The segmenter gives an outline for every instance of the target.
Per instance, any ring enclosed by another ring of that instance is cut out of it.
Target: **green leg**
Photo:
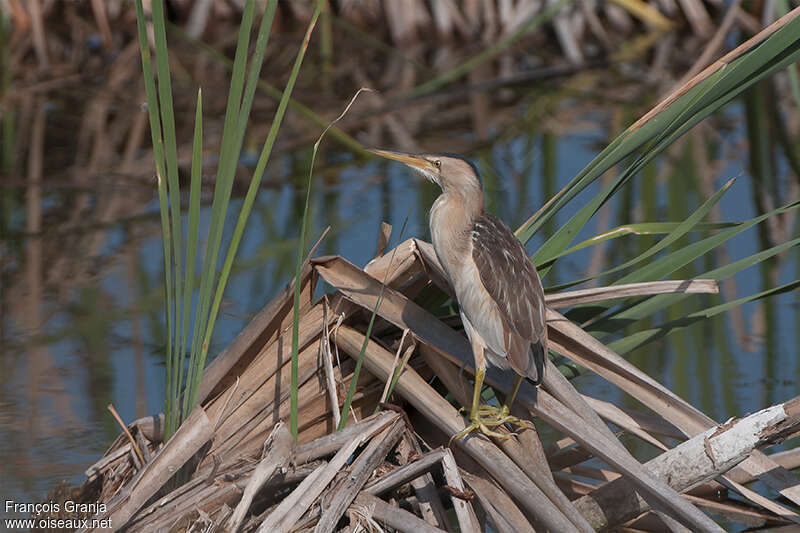
[[[483,383],[485,375],[485,368],[477,368],[475,379],[473,393],[472,407],[470,413],[470,418],[471,420],[477,416],[479,408],[479,404],[482,390]]]

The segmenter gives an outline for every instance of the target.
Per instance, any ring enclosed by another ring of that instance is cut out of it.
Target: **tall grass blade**
[[[371,89],[360,88],[355,94],[342,112],[335,120],[328,124],[314,144],[311,157],[303,215],[296,263],[293,302],[291,369],[290,407],[290,431],[296,440],[298,433],[298,411],[299,403],[298,392],[299,386],[298,382],[299,348],[299,318],[300,296],[300,279],[306,246],[309,212],[309,205],[311,193],[313,172],[318,151],[322,141],[326,134],[337,122],[343,118],[362,91]],[[318,0],[317,5],[305,38],[303,51],[307,47],[314,25],[321,11],[324,0]],[[288,103],[288,94],[287,101],[281,103]]]
[[[624,263],[593,276],[577,280],[571,281],[569,285],[576,285],[590,280],[595,278],[605,276],[623,270],[640,263],[649,258],[673,243],[688,233],[692,231],[717,203],[725,192],[732,186],[734,180],[729,180],[725,185],[681,223],[677,224],[674,229],[654,245],[632,259]],[[635,281],[644,281],[646,278],[640,278]],[[546,272],[547,268],[541,270]]]
[[[630,235],[647,236],[668,234],[676,230],[682,222],[643,222],[627,224],[613,228],[583,241],[573,246],[562,252],[552,259],[550,261],[610,240]],[[738,225],[734,222],[714,222],[710,223],[698,223],[691,230],[691,232],[703,232],[729,228]],[[547,266],[552,262],[546,262],[542,265]]]
[[[203,262],[193,338],[189,371],[190,375],[186,382],[190,389],[184,396],[184,411],[195,402],[191,388],[198,381],[195,370],[199,361],[199,355],[204,349],[200,344],[207,326],[212,293],[212,286],[215,276],[224,223],[239,152],[235,144],[238,127],[238,120],[245,75],[245,67],[252,24],[254,5],[253,0],[249,0],[245,6],[240,27],[225,115],[218,167],[212,204],[206,251]]]
[[[203,339],[195,363],[191,366],[194,370],[187,395],[190,405],[194,405],[196,397],[216,320],[232,266],[248,220],[278,129],[282,123],[283,113],[279,106],[250,184],[235,227],[231,243],[228,248],[208,316],[201,334]],[[234,130],[236,135],[234,149],[235,154],[230,171],[230,181],[226,193],[229,198],[236,166],[243,141],[245,130],[262,64],[276,7],[277,0],[269,0],[261,24],[242,105],[238,111],[238,131]],[[290,93],[293,88],[297,74],[294,69],[286,90]],[[227,200],[223,214],[227,213]],[[304,54],[304,47],[298,54]]]
[[[634,283],[647,280],[658,279],[669,274],[682,267],[733,237],[746,230],[766,220],[771,216],[791,211],[800,207],[800,202],[795,202],[784,207],[779,208],[757,217],[734,228],[729,229],[688,245],[644,266],[614,282],[616,284]]]
[[[604,331],[609,332],[616,331],[634,322],[649,316],[685,298],[687,295],[677,294],[651,296],[651,298],[627,308],[620,310],[613,315],[598,322],[591,327],[595,331]],[[724,266],[707,271],[697,276],[706,279],[713,279],[719,281],[729,277],[747,268],[763,262],[800,244],[800,237],[733,262]]]
[[[337,430],[343,429],[346,425],[349,413],[363,361],[370,338],[375,319],[378,314],[388,278],[392,270],[395,255],[397,250],[397,245],[393,249],[389,264],[384,275],[384,279],[381,285],[380,290],[371,315],[360,352],[356,360],[356,364],[350,386],[342,408],[342,415]],[[410,208],[402,226],[398,238],[398,242],[402,242],[402,238],[411,212]]]
[[[159,107],[163,131],[164,153],[166,160],[168,202],[170,210],[172,259],[174,294],[169,305],[175,307],[172,311],[174,331],[168,327],[168,335],[173,337],[172,370],[173,398],[180,394],[178,383],[182,380],[183,366],[177,363],[184,358],[179,347],[179,330],[181,322],[181,304],[183,299],[182,266],[182,240],[181,205],[177,159],[177,146],[168,53],[167,47],[163,1],[152,2],[153,21],[158,87]]]
[[[175,395],[173,375],[178,370],[173,368],[173,337],[171,333],[173,329],[172,274],[171,244],[166,175],[163,150],[163,142],[158,100],[145,19],[141,0],[136,0],[136,6],[138,37],[148,111],[157,181],[164,261],[165,283],[165,310],[167,330],[166,340],[166,357],[165,418],[166,426],[165,430],[167,437],[174,431],[173,420],[175,408],[172,402]]]
[[[544,244],[535,256],[537,264],[551,259],[567,248],[574,237],[607,198],[644,166],[686,131],[756,82],[796,61],[800,55],[800,22],[797,18],[800,11],[796,9],[765,31],[767,35],[746,43],[676,91],[650,112],[620,135],[550,201],[517,231],[517,237],[525,243],[544,224],[571,199],[611,167],[621,162],[640,148],[645,147],[645,154],[639,157],[634,165],[620,175],[613,184],[594,199]]]
[[[795,281],[765,290],[754,294],[688,314],[684,317],[666,323],[658,327],[638,332],[609,343],[608,347],[621,355],[662,338],[676,331],[686,328],[699,321],[705,320],[743,304],[755,301],[794,290],[800,286],[800,279]]]
[[[792,64],[787,67],[787,73],[793,98],[797,109],[800,109],[800,77],[798,74],[798,69],[796,64]],[[776,0],[775,5],[778,15],[783,16],[790,12],[790,6],[788,0]]]
[[[195,280],[195,267],[197,259],[197,246],[199,230],[199,216],[202,186],[203,133],[202,120],[202,90],[198,90],[196,106],[190,186],[188,233],[186,244],[186,270],[184,278],[183,309],[183,316],[180,339],[178,365],[179,372],[178,376],[177,393],[179,394],[183,386],[184,367],[192,297]]]

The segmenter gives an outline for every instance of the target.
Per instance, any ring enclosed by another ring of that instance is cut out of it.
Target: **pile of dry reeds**
[[[580,394],[551,362],[538,392],[525,383],[518,397],[517,415],[551,425],[562,437],[545,448],[534,428],[495,442],[476,434],[447,446],[451,436],[465,427],[465,420],[447,398],[466,406],[471,393],[471,351],[458,321],[440,320],[414,302],[423,294],[443,297],[451,292],[430,244],[412,238],[370,262],[363,271],[339,256],[308,260],[302,269],[299,332],[299,440],[295,443],[281,421],[289,417],[293,283],[268,304],[206,370],[200,394],[201,403],[170,440],[162,445],[157,418],[136,421],[87,472],[93,498],[108,505],[102,515],[131,531],[378,531],[382,528],[417,532],[482,531],[487,520],[497,532],[593,530],[622,525],[641,530],[689,527],[695,531],[722,531],[702,510],[748,526],[800,522],[794,511],[745,487],[757,477],[797,505],[800,486],[788,470],[800,464],[798,449],[768,456],[756,449],[777,443],[800,430],[800,398],[720,426],[566,319],[556,309],[605,300],[668,292],[717,292],[716,283],[706,280],[654,282],[547,295],[551,350],[605,377],[652,410],[649,414]],[[334,433],[362,344],[366,346],[348,427]],[[643,465],[628,452],[607,424],[650,445],[657,456]],[[511,377],[490,368],[487,381],[499,395],[510,387]],[[336,289],[316,302],[312,297],[319,277]],[[734,489],[754,505],[744,505],[725,498],[725,488]],[[377,303],[377,318],[368,340],[364,333]],[[386,382],[399,373],[392,397],[386,398]]]

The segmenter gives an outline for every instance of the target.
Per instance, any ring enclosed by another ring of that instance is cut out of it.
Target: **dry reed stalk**
[[[404,533],[444,533],[444,531],[429,524],[415,515],[402,509],[388,504],[376,497],[366,493],[362,492],[356,496],[351,507],[360,507],[366,509],[372,518],[381,523],[393,528],[397,531]]]
[[[491,517],[494,527],[498,533],[535,533],[534,529],[514,502],[506,493],[491,481],[467,472],[462,472],[463,477],[475,494],[485,512]]]
[[[358,457],[348,470],[348,474],[337,487],[331,498],[328,502],[315,529],[315,533],[333,533],[336,524],[377,467],[384,461],[389,451],[401,437],[405,426],[400,416],[380,434],[373,438],[369,445]]]
[[[698,0],[677,0],[681,7],[695,34],[704,37],[710,34],[713,28],[713,24],[709,15],[703,4]]]
[[[91,5],[95,20],[100,31],[104,46],[109,52],[113,46],[111,30],[108,20],[105,3],[103,0],[91,0]]]
[[[45,39],[44,20],[44,16],[40,0],[30,0],[28,5],[30,12],[30,17],[33,36],[34,47],[39,65],[40,70],[44,70],[50,68],[47,49],[47,44]]]
[[[323,331],[320,340],[320,351],[323,361],[327,389],[332,409],[334,424],[338,428],[341,418],[337,387],[334,375],[332,354],[330,348],[330,337],[329,324],[327,318],[327,297],[323,297]]]
[[[463,481],[450,448],[444,448],[442,459],[442,468],[446,482],[451,489],[456,489],[451,493],[451,498],[459,526],[460,531],[466,533],[479,533],[481,528],[474,510],[469,500],[463,499],[454,491],[464,493],[466,488]]]
[[[597,468],[579,464],[568,467],[561,470],[559,474],[568,474],[596,480],[604,482],[612,481],[621,477],[618,473],[607,469]],[[710,482],[711,483],[702,484],[688,490],[684,495],[691,494],[696,496],[711,495],[715,495],[719,494],[720,490],[724,490],[718,483]]]
[[[495,440],[495,442],[533,482],[537,489],[531,493],[531,497],[537,500],[539,509],[543,512],[552,507],[556,509],[548,512],[560,513],[571,522],[575,529],[588,533],[593,531],[574,506],[555,484],[544,455],[534,429],[521,429],[516,439]],[[432,349],[422,349],[423,356],[439,378],[462,405],[468,404],[472,388],[463,378],[457,366],[443,358]],[[521,440],[529,445],[524,449],[520,446]],[[497,429],[503,432],[503,427]]]
[[[130,446],[133,452],[133,458],[138,459],[141,463],[145,463],[145,461],[143,453],[134,439],[128,428],[124,423],[122,419],[112,404],[108,404],[107,408],[111,413],[113,417],[121,427],[125,436],[126,436],[129,441]]]
[[[382,411],[335,432],[326,435],[306,444],[299,445],[296,451],[295,461],[298,465],[310,462],[335,453],[354,438],[366,435],[370,437],[380,431],[396,418],[396,413]]]
[[[602,420],[596,411],[592,409],[574,387],[548,358],[546,365],[541,392],[545,391],[549,393],[561,403],[580,416],[583,422],[598,430],[616,449],[624,454],[628,453],[610,429]]]
[[[109,517],[112,523],[121,527],[192,457],[213,435],[213,425],[206,413],[201,407],[197,407],[184,422],[170,440],[160,451],[151,462],[147,464],[137,477],[136,481],[128,484],[115,500],[108,504],[108,510],[105,516]],[[83,531],[91,531],[94,529],[86,529]]]
[[[527,512],[541,520],[555,531],[564,531],[571,530],[572,524],[558,512],[551,512],[545,507],[547,499],[535,499],[534,495],[540,492],[526,475],[502,452],[492,443],[478,437],[470,437],[457,442],[474,459],[500,482],[506,490],[524,506]],[[447,435],[455,434],[466,427],[463,419],[453,407],[424,381],[413,369],[408,369],[399,379],[395,390],[433,423],[444,430]],[[369,341],[364,362],[366,368],[380,379],[389,379],[389,371],[393,358],[392,354],[372,341]],[[364,335],[346,326],[341,326],[337,341],[342,349],[352,357],[357,357],[360,351]]]
[[[563,469],[586,461],[592,457],[592,453],[588,450],[578,445],[571,439],[563,439],[569,440],[570,445],[558,449],[548,454],[548,464],[552,472],[557,472]]]
[[[557,309],[586,304],[640,296],[663,294],[687,293],[704,294],[717,294],[719,290],[716,280],[694,279],[692,280],[673,280],[636,283],[562,292],[546,295],[547,306],[552,309]]]
[[[438,447],[437,449],[418,457],[413,461],[384,475],[372,482],[366,485],[362,492],[375,496],[379,496],[384,493],[394,489],[428,472],[433,468],[440,463],[444,454],[444,449]]]
[[[792,524],[787,520],[781,520],[771,514],[762,513],[751,508],[740,505],[735,505],[728,503],[715,501],[712,499],[702,498],[690,495],[686,495],[685,497],[701,508],[712,514],[722,517],[728,521],[740,524],[745,528],[756,529],[769,525],[784,524],[782,525]],[[786,529],[797,531],[796,525],[788,525]],[[777,531],[781,528],[773,528],[769,531]]]
[[[85,473],[89,482],[93,481],[97,476],[102,474],[105,470],[110,468],[112,464],[117,462],[127,455],[131,449],[130,442],[124,445],[110,451],[99,460],[86,469]]]
[[[323,462],[305,479],[298,485],[296,489],[279,504],[267,517],[261,524],[258,531],[262,531],[270,533],[276,533],[289,530],[303,514],[313,502],[309,500],[312,493],[313,487],[317,486],[324,476],[330,473],[330,464]],[[343,448],[342,457],[350,448]]]
[[[412,338],[409,345],[405,346],[405,340],[409,330],[405,329],[398,344],[390,374],[392,376],[402,373],[412,354],[415,350],[416,346]],[[386,381],[381,396],[380,403],[383,403],[387,401],[389,396],[392,379]]]
[[[794,448],[767,455],[770,459],[788,470],[792,470],[800,468],[800,448]],[[732,472],[728,475],[731,479],[741,484],[746,484],[756,480],[755,476],[750,475],[743,471],[736,472]]]
[[[584,399],[599,416],[631,434],[637,436],[643,441],[648,443],[662,451],[666,451],[668,447],[651,435],[639,425],[635,419],[610,402],[600,402],[602,401],[589,402],[589,397],[583,396]]]
[[[228,520],[226,527],[230,531],[237,532],[243,522],[246,514],[250,507],[256,494],[275,472],[286,467],[290,462],[295,443],[285,424],[279,422],[274,428],[264,447],[269,450],[258,464],[251,475],[239,502]]]
[[[569,474],[605,482],[612,481],[621,477],[617,472],[600,468],[596,468],[580,465],[576,465],[562,470],[561,472]]]
[[[453,532],[436,486],[433,476],[428,472],[410,481],[410,485],[414,490],[417,500],[420,514],[424,520],[435,527]],[[398,449],[404,461],[408,461],[410,454],[421,455],[422,450],[416,435],[408,428]]]
[[[646,465],[648,469],[659,476],[669,480],[670,485],[681,492],[708,481],[729,470],[748,457],[753,449],[781,441],[788,434],[800,427],[800,397],[785,403],[768,408],[738,420],[731,421],[722,426],[710,429],[702,433],[649,461]],[[608,527],[621,523],[643,512],[647,507],[643,500],[634,492],[625,479],[619,479],[603,486],[576,502],[577,507],[596,529]]]
[[[571,63],[576,65],[583,63],[584,59],[581,47],[570,26],[568,18],[568,13],[565,8],[555,15],[552,20],[553,28],[562,50],[567,60]],[[555,4],[558,0],[545,0],[548,6]]]
[[[211,10],[213,2],[213,0],[197,0],[194,4],[187,23],[186,28],[187,35],[193,38],[197,39],[201,37],[205,30]]]
[[[684,439],[685,435],[673,425],[667,422],[662,418],[630,408],[626,406],[622,406],[586,395],[583,395],[584,398],[600,416],[619,425],[625,425],[638,428],[648,432],[677,439]]]

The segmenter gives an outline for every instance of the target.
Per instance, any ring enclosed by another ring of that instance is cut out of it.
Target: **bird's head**
[[[410,167],[432,182],[440,186],[444,192],[455,192],[467,195],[482,191],[479,175],[474,165],[469,161],[455,154],[413,154],[391,151],[373,149],[368,151],[381,157],[403,163]]]

